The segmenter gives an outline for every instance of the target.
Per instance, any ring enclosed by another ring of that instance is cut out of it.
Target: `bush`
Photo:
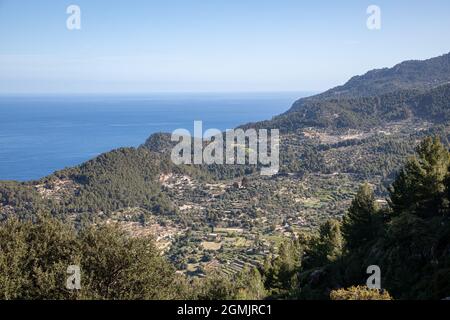
[[[343,289],[333,290],[330,294],[331,300],[393,300],[389,293],[385,290],[370,289],[365,286],[356,286],[358,287],[353,286],[353,287],[347,289]]]
[[[130,238],[116,226],[91,227],[79,232],[57,220],[46,216],[38,216],[35,222],[11,220],[0,224],[0,299],[143,299],[174,299],[181,298],[175,287],[180,280],[176,278],[174,268],[160,255],[151,238]],[[74,291],[66,289],[67,269],[69,265],[79,265],[81,270],[81,289]]]

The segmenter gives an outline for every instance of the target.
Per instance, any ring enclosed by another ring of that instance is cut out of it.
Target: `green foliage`
[[[232,278],[225,275],[215,272],[210,274],[205,278],[199,279],[195,279],[192,284],[193,291],[191,291],[192,299],[199,300],[229,300],[233,299],[236,295],[236,287],[235,283]]]
[[[374,240],[379,233],[382,221],[378,206],[376,205],[375,198],[373,191],[368,184],[364,184],[359,190],[348,211],[344,217],[342,229],[345,240],[345,248],[349,251],[367,247],[367,244]]]
[[[321,226],[317,235],[313,237],[300,237],[298,241],[296,264],[289,264],[290,259],[283,255],[284,249],[280,248],[280,255],[265,264],[266,289],[275,297],[296,297],[302,299],[323,299],[330,295],[335,300],[392,299],[388,293],[375,291],[362,287],[356,287],[366,282],[367,277],[366,270],[369,265],[379,265],[381,269],[382,285],[400,299],[441,299],[450,295],[450,285],[446,278],[450,269],[450,222],[449,218],[450,190],[450,155],[438,138],[427,138],[417,147],[417,156],[409,159],[390,188],[389,208],[381,208],[377,205],[372,188],[367,184],[362,185],[343,219],[341,236],[341,223],[331,219]],[[296,281],[288,283],[281,281],[283,264],[291,265],[289,276]],[[333,290],[345,287],[352,287],[347,290]]]
[[[65,288],[66,270],[69,265],[79,264],[81,260],[78,244],[74,231],[61,222],[38,215],[36,223],[28,221],[22,222],[12,219],[0,225],[0,298],[5,299],[63,299],[72,296]]]
[[[210,274],[206,277],[189,281],[183,276],[176,275],[175,270],[165,259],[156,248],[151,238],[133,238],[126,234],[115,225],[91,226],[78,232],[69,226],[46,215],[37,215],[35,221],[10,219],[0,225],[0,299],[48,299],[143,300],[180,299],[225,300],[237,299],[244,300],[260,300],[266,298],[266,293],[260,272],[254,268],[246,268],[240,273],[232,277],[217,273]],[[67,269],[71,265],[79,265],[81,269],[81,289],[73,291],[66,289]]]
[[[450,163],[450,158],[448,152],[437,138],[427,138],[417,147],[417,156],[409,160],[405,166],[400,172],[390,191],[390,205],[395,213],[407,212],[425,217],[437,216],[441,214],[440,209],[442,207],[443,193],[445,190],[445,180],[447,176]]]
[[[115,226],[102,226],[100,227],[92,227],[81,232],[79,236],[82,255],[82,271],[85,278],[83,290],[88,298],[130,300],[143,299],[148,300],[177,298],[177,291],[173,284],[175,270],[161,257],[159,252],[154,245],[152,239],[146,238],[131,238]]]
[[[321,226],[319,232],[320,236],[319,241],[317,245],[318,249],[326,260],[326,261],[333,262],[337,260],[341,256],[342,252],[342,248],[343,244],[341,232],[340,222],[333,220],[329,220]]]
[[[11,219],[0,225],[0,299],[167,299],[179,297],[175,286],[175,274],[173,268],[167,263],[154,246],[151,239],[142,238],[138,239],[128,237],[115,226],[92,227],[79,233],[65,224],[55,219],[39,215],[34,223],[30,221],[19,221]],[[67,269],[71,265],[79,265],[81,269],[81,290],[73,292],[66,289]]]
[[[237,277],[235,282],[237,288],[236,293],[234,298],[238,300],[263,300],[266,296],[266,292],[262,278],[260,272],[256,268],[252,267],[253,268],[246,267]]]
[[[339,96],[323,94],[298,100],[289,111],[270,120],[244,126],[244,127],[271,128],[280,128],[282,133],[292,133],[299,129],[311,127],[332,129],[339,130],[351,128],[367,129],[384,124],[388,122],[405,120],[413,117],[441,124],[450,121],[450,113],[448,109],[448,102],[450,98],[450,86],[447,82],[428,88],[401,89],[372,95],[345,95]]]
[[[366,287],[360,286],[352,287],[347,289],[343,289],[333,290],[330,294],[330,299],[333,300],[393,300],[389,293],[383,289],[383,291],[375,289],[370,289]]]
[[[446,184],[449,174],[449,153],[437,138],[426,138],[417,149],[417,156],[409,160],[403,169],[399,174],[390,191],[390,218],[385,223],[386,232],[384,236],[378,238],[376,243],[372,247],[373,259],[377,261],[383,271],[383,280],[389,291],[400,298],[429,299],[442,299],[443,288],[436,289],[433,285],[437,276],[449,267],[450,260],[447,254],[450,246],[448,211],[449,198],[446,189]],[[445,282],[440,283],[447,289],[446,297],[450,291],[450,287],[445,287]]]
[[[322,297],[332,288],[339,288],[360,285],[367,279],[366,268],[370,265],[379,265],[381,269],[382,285],[398,299],[441,299],[450,295],[450,286],[446,278],[450,269],[450,258],[448,254],[450,249],[449,190],[449,153],[438,139],[427,138],[417,147],[417,156],[409,160],[394,182],[390,192],[390,208],[381,210],[376,206],[373,192],[367,184],[362,186],[344,218],[342,227],[345,243],[345,250],[342,258],[334,261],[324,259],[323,251],[327,246],[311,246],[309,257],[321,256],[322,259],[313,259],[304,264],[300,270],[300,279],[299,298],[313,298]],[[349,290],[339,290],[332,293],[332,299],[376,299],[379,295],[374,295],[361,288],[353,288]],[[320,240],[333,229],[326,225],[321,230]]]
[[[372,96],[395,91],[409,89],[417,89],[424,90],[450,82],[450,54],[443,55],[422,61],[406,61],[396,65],[392,68],[375,69],[361,76],[356,76],[349,80],[345,85],[334,88],[322,94],[323,97],[342,96]]]
[[[159,156],[143,149],[120,149],[102,155],[78,167],[57,173],[57,177],[67,177],[81,185],[76,196],[67,198],[65,205],[69,212],[103,212],[107,213],[123,208],[140,206],[159,214],[169,214],[174,212],[170,205],[163,205],[164,201],[157,179],[159,173],[165,172],[167,167]]]
[[[19,218],[31,218],[34,214],[34,213],[39,211],[46,207],[46,203],[34,188],[25,184],[16,182],[0,182],[0,221],[6,220],[9,216]]]
[[[272,259],[266,260],[264,268],[265,286],[270,289],[272,295],[283,295],[294,289],[298,285],[297,276],[297,271],[301,264],[301,260],[303,253],[299,242],[293,241],[287,241],[282,243],[278,251],[278,255]]]
[[[320,226],[318,238],[313,242],[311,248],[307,254],[309,258],[308,263],[305,265],[311,267],[317,266],[321,266],[337,261],[340,257],[342,253],[343,243],[341,232],[340,222],[332,219],[327,221],[327,222]]]

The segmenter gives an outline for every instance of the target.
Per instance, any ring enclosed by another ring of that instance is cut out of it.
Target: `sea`
[[[139,95],[10,95],[0,96],[0,180],[13,180],[22,181],[35,180],[67,167],[76,166],[105,152],[121,147],[139,147],[153,132],[171,132],[176,129],[183,128],[193,133],[194,121],[203,121],[203,130],[213,128],[222,130],[231,129],[245,123],[270,119],[274,116],[287,111],[295,100],[313,94],[306,92],[282,92],[266,93],[166,93]]]

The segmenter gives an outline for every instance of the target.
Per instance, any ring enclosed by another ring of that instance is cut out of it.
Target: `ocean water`
[[[248,122],[268,119],[289,109],[296,99],[309,94],[300,92],[291,93],[211,94],[157,94],[141,96],[0,96],[0,180],[16,180],[23,181],[37,179],[63,168],[80,164],[100,154],[119,147],[136,147],[143,143],[154,132],[171,132],[180,127],[193,132],[193,121],[203,120],[203,130],[214,128],[222,130],[229,129]]]

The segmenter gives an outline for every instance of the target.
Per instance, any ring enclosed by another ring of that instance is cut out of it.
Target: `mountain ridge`
[[[350,94],[353,96],[369,96],[383,94],[399,90],[412,89],[429,89],[450,82],[450,52],[439,56],[423,60],[409,60],[401,62],[390,68],[382,68],[370,70],[364,74],[354,76],[348,80],[345,84],[335,87],[313,97],[327,98],[335,96],[347,96]],[[401,79],[397,78],[401,75]]]
[[[328,90],[322,93],[295,101],[289,110],[271,119],[259,122],[244,124],[241,128],[278,128],[286,133],[307,127],[314,127],[336,129],[367,128],[385,122],[403,120],[412,117],[421,117],[425,120],[430,120],[438,122],[446,122],[450,120],[446,107],[441,102],[438,108],[435,103],[436,99],[423,99],[424,96],[444,96],[443,100],[450,99],[448,88],[450,84],[450,52],[440,56],[425,60],[411,60],[400,63],[391,68],[387,68],[371,70],[360,76],[354,76],[344,84]],[[432,118],[426,113],[428,108],[435,113],[445,115]],[[384,113],[376,113],[377,109],[384,109]],[[419,104],[422,110],[417,109]]]

